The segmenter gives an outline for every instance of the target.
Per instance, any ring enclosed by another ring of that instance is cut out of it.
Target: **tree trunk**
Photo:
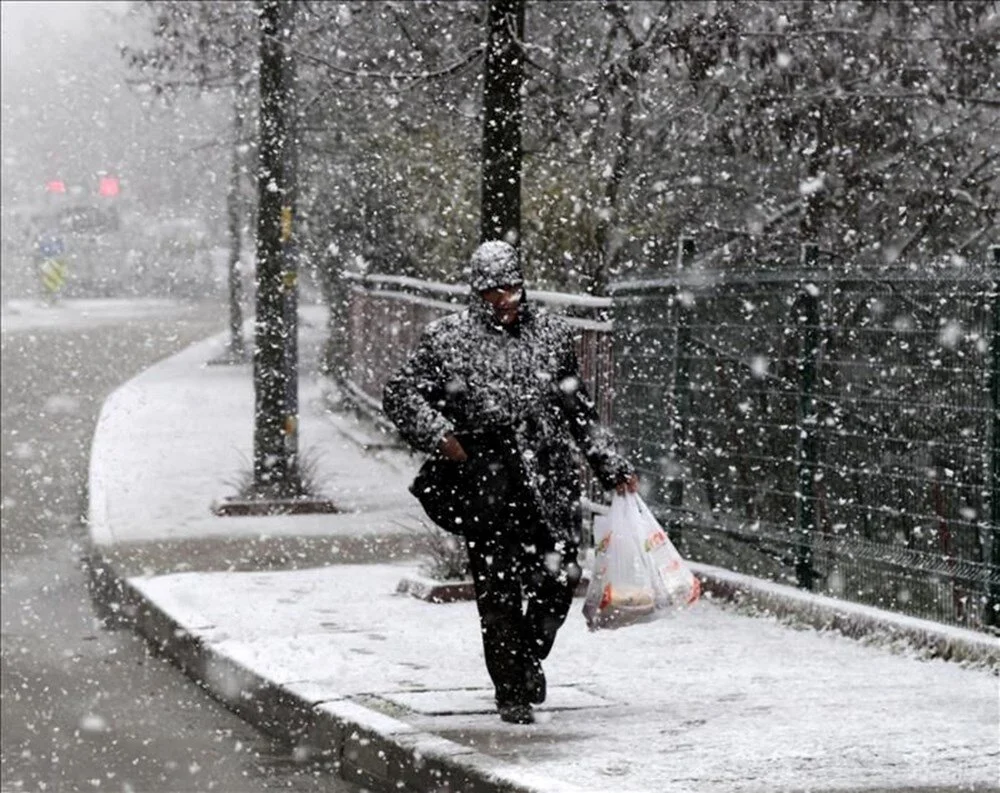
[[[515,245],[520,244],[521,186],[521,94],[524,72],[520,43],[524,33],[524,0],[490,0],[488,15],[488,38],[484,76],[484,118],[482,149],[481,241],[503,239]]]
[[[303,494],[298,462],[296,253],[292,233],[296,193],[294,72],[290,46],[293,26],[294,4],[291,0],[259,0],[260,32],[260,136],[258,186],[257,256],[257,284],[254,369],[255,401],[254,460],[254,485],[256,497],[292,498]]]
[[[228,265],[229,316],[230,338],[228,354],[231,360],[238,361],[245,359],[246,353],[242,329],[243,315],[241,304],[242,298],[242,281],[240,263],[242,247],[242,216],[240,204],[240,187],[242,160],[240,153],[243,135],[243,103],[241,99],[242,91],[238,88],[234,99],[233,114],[233,142],[230,181],[227,194],[227,210],[228,230],[230,243]]]
[[[614,239],[620,216],[620,194],[630,164],[634,143],[634,119],[638,103],[638,82],[631,67],[621,76],[621,113],[620,124],[614,150],[611,174],[604,188],[604,204],[607,214],[600,219],[595,230],[598,258],[598,263],[587,285],[587,291],[596,295],[606,295],[612,269],[620,252],[621,244]]]

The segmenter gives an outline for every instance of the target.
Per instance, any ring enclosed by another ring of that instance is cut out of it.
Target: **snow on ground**
[[[659,622],[616,631],[589,633],[577,600],[546,667],[550,685],[565,703],[559,685],[573,684],[605,705],[571,710],[540,710],[539,723],[529,728],[505,725],[492,713],[403,717],[425,730],[441,734],[547,776],[595,790],[689,791],[760,791],[997,784],[1000,737],[997,715],[998,681],[992,674],[941,661],[921,662],[830,633],[791,629],[768,619],[741,616],[707,601]],[[318,699],[372,693],[390,701],[407,701],[401,692],[480,688],[479,699],[488,705],[489,693],[474,603],[432,604],[394,592],[399,578],[412,568],[400,564],[336,567],[277,573],[187,573],[133,581],[146,595],[225,654],[267,678],[308,690]],[[454,692],[428,696],[454,701]]]
[[[217,517],[209,510],[212,504],[237,493],[239,483],[248,473],[252,461],[254,397],[250,365],[208,366],[207,362],[223,353],[226,333],[194,345],[147,370],[114,392],[103,406],[91,454],[91,534],[97,543],[166,540],[219,536],[317,535],[330,533],[332,524],[345,523],[344,516],[308,515],[295,518]],[[347,417],[330,418],[321,397],[322,384],[312,375],[300,376],[300,452],[306,461],[314,460],[319,487],[344,509],[366,512],[413,508],[406,486],[412,477],[413,462],[408,454],[358,455],[356,445],[336,429]],[[300,351],[304,361],[315,354],[322,309],[305,306]],[[384,519],[370,526],[354,519],[350,524],[359,534],[399,529]],[[338,458],[346,454],[350,460],[346,464]]]
[[[161,316],[165,318],[175,316],[185,308],[185,304],[178,300],[146,298],[122,299],[116,298],[100,299],[77,299],[61,300],[53,304],[48,304],[40,300],[16,299],[4,301],[0,313],[0,332],[20,331],[58,327],[85,328],[131,320]]]

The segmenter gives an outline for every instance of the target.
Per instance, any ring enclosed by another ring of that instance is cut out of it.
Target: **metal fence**
[[[347,335],[342,379],[344,387],[359,404],[376,411],[381,411],[382,391],[389,375],[401,365],[415,348],[425,326],[433,320],[463,308],[469,296],[469,287],[420,280],[404,276],[347,274],[345,278],[347,295]],[[609,298],[529,290],[530,300],[559,315],[578,331],[577,348],[582,379],[594,396],[602,419],[610,424],[612,416],[612,346]]]
[[[998,525],[998,268],[974,264],[888,268],[824,263],[815,246],[805,246],[797,266],[706,272],[698,269],[689,246],[680,255],[676,274],[659,280],[617,284],[614,290],[616,417],[620,437],[640,461],[654,507],[672,528],[675,540],[691,558],[851,600],[975,628],[996,623],[1000,573]]]
[[[687,557],[847,599],[974,628],[995,625],[1000,596],[1000,450],[1000,308],[997,281],[1000,263],[908,267],[833,266],[810,245],[792,266],[699,267],[690,241],[681,241],[676,273],[662,279],[614,284],[612,299],[530,291],[531,298],[566,316],[578,328],[581,369],[604,420],[613,423],[625,448],[638,463],[650,501]],[[348,339],[341,379],[356,401],[378,411],[385,380],[413,349],[425,323],[462,305],[468,288],[401,277],[372,275],[348,278]]]

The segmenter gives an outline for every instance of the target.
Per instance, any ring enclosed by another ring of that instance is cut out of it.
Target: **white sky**
[[[112,20],[123,17],[128,5],[122,2],[67,2],[4,0],[0,4],[0,27],[2,31],[2,79],[4,89],[22,84],[29,79],[34,79],[79,65],[81,57],[86,55],[88,42],[96,53],[103,50],[108,43],[105,26]]]
[[[123,199],[137,199],[160,211],[166,205],[183,213],[188,204],[197,215],[207,203],[218,202],[221,194],[213,173],[229,166],[225,146],[202,151],[199,146],[216,139],[228,126],[228,104],[190,94],[167,107],[127,82],[142,77],[122,58],[121,47],[146,41],[146,21],[130,18],[125,2],[8,2],[0,4],[2,15],[2,122],[3,192],[5,204],[40,202],[44,197],[42,189],[47,180],[58,179],[87,193],[95,189],[98,172],[118,173],[123,181]]]

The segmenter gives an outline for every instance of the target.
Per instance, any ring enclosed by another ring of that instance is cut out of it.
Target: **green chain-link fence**
[[[790,266],[753,264],[709,272],[697,266],[690,241],[682,242],[675,274],[659,280],[617,284],[615,288],[615,415],[620,437],[640,462],[654,506],[691,558],[847,599],[975,628],[996,624],[1000,593],[1000,537],[998,533],[998,389],[1000,348],[997,249],[990,262],[880,267],[836,261],[807,245]]]

